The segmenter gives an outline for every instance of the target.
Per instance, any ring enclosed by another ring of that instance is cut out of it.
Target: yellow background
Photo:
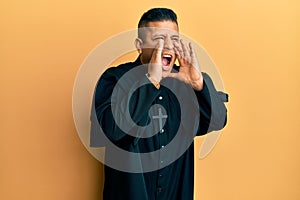
[[[12,0],[0,1],[0,83],[1,87],[0,104],[0,199],[7,200],[17,199],[44,200],[92,200],[101,199],[103,170],[102,165],[89,154],[82,144],[76,132],[72,117],[72,91],[77,71],[84,59],[94,47],[112,35],[135,28],[142,13],[152,7],[165,6],[172,8],[178,14],[181,32],[202,44],[215,62],[222,76],[226,90],[230,95],[228,123],[217,145],[208,157],[202,160],[196,159],[196,171],[195,200],[265,200],[300,199],[300,135],[299,117],[300,109],[300,91],[299,87],[300,61],[299,57],[300,47],[300,3],[296,0],[227,0],[195,1],[164,0],[102,1]],[[197,140],[196,156],[202,139]]]

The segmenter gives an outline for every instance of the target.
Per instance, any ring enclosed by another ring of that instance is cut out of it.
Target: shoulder
[[[105,71],[102,75],[104,77],[116,77],[114,78],[118,79],[131,69],[134,67],[134,63],[133,62],[129,62],[127,63],[121,64],[117,66],[111,67],[110,67],[107,69]]]
[[[134,63],[133,62],[129,62],[127,63],[121,64],[117,66],[107,68],[102,74],[99,78],[97,84],[96,82],[95,91],[95,99],[97,99],[97,101],[102,98],[103,98],[103,95],[109,95],[117,83],[124,74],[132,68],[134,67]]]

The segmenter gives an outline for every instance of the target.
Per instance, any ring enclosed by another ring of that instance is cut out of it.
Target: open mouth
[[[165,66],[169,66],[172,60],[172,55],[166,54],[164,55],[162,55],[162,65]]]

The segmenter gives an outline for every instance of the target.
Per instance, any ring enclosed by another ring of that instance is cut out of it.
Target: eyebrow
[[[152,36],[154,37],[161,36],[166,37],[166,34],[164,33],[157,33]]]
[[[166,34],[156,34],[151,37],[153,38],[158,37],[162,37],[160,36],[165,37],[166,37]],[[179,38],[179,35],[171,35],[171,38]]]

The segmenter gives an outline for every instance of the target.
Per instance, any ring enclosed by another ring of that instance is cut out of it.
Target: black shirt
[[[226,123],[227,112],[224,103],[227,99],[227,95],[221,92],[217,92],[209,76],[203,72],[204,86],[201,91],[195,91],[188,85],[172,78],[166,78],[162,80],[160,89],[155,88],[145,75],[147,71],[147,66],[142,66],[139,57],[135,62],[123,64],[117,67],[110,68],[105,71],[97,84],[94,96],[94,114],[105,136],[114,145],[100,144],[106,146],[105,163],[105,180],[103,198],[106,200],[192,200],[194,183],[194,149],[193,138],[198,135],[202,135],[214,130],[222,129]],[[98,134],[91,131],[91,146],[98,146],[92,137]],[[92,127],[95,122],[92,115]],[[120,153],[117,149],[122,149],[124,153]]]

